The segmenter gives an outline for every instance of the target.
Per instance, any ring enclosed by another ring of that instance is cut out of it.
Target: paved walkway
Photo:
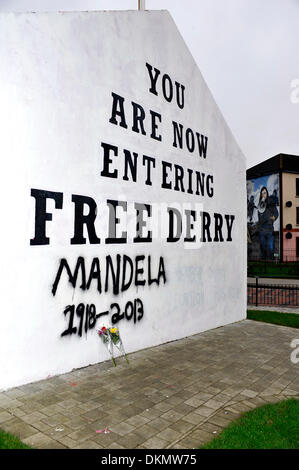
[[[285,313],[292,313],[299,314],[299,306],[297,307],[278,306],[268,305],[258,305],[257,307],[254,305],[250,304],[249,303],[247,307],[249,311],[250,310],[254,310],[263,311],[261,310],[269,311],[273,311]]]
[[[299,279],[295,279],[275,278],[267,278],[259,277],[258,279],[258,283],[261,284],[269,284],[274,285],[272,284],[285,285],[291,285],[298,286],[299,284]],[[254,277],[248,277],[247,280],[248,283],[256,283],[256,278]]]
[[[293,350],[290,345],[291,341],[299,337],[299,330],[246,320],[240,322],[129,355],[130,365],[120,358],[116,369],[109,361],[36,383],[15,388],[0,394],[0,428],[17,435],[26,443],[36,448],[87,448],[133,449],[137,448],[158,449],[162,448],[193,449],[210,440],[243,412],[266,403],[276,401],[299,394],[299,365],[291,362],[290,355]]]

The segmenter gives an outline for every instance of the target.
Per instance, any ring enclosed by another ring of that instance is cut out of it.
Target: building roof
[[[247,179],[255,178],[266,175],[279,172],[284,172],[299,173],[299,156],[295,155],[279,154],[266,160],[252,167],[247,170]]]

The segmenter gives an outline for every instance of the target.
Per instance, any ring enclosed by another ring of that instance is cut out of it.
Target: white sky
[[[246,157],[248,168],[279,153],[299,154],[299,0],[146,0],[146,9],[167,9],[171,14],[202,73],[222,112]],[[137,9],[138,0],[0,0],[0,11],[40,11]],[[298,79],[297,89],[291,88],[291,82]],[[292,91],[296,99],[291,100]]]

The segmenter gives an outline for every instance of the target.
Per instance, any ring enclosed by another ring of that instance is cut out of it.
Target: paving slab
[[[219,434],[223,428],[246,411],[268,403],[273,403],[290,397],[299,396],[298,365],[291,362],[291,341],[299,337],[298,330],[290,328],[245,320],[240,322],[205,332],[180,340],[130,354],[130,365],[120,359],[116,368],[110,361],[94,365],[42,381],[8,390],[0,393],[0,428],[13,433],[34,448],[109,449],[193,449]]]

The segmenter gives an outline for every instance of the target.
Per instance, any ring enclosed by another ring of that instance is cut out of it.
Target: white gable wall
[[[3,203],[1,239],[1,296],[2,306],[0,388],[5,389],[108,359],[109,355],[96,334],[96,328],[110,323],[116,307],[111,309],[111,303],[117,303],[123,311],[127,302],[141,299],[144,309],[143,317],[138,321],[122,319],[118,324],[127,353],[160,344],[243,319],[246,313],[246,211],[245,160],[195,63],[170,16],[167,11],[0,14],[0,108],[2,171],[0,192]],[[226,238],[224,215],[233,215],[232,241],[206,242],[196,249],[182,240],[173,243],[154,238],[151,243],[105,243],[108,227],[107,199],[156,205],[162,204],[182,209],[182,204],[199,205],[197,217],[203,212],[223,214],[223,233]],[[147,258],[151,256],[153,278],[157,275],[159,260],[163,258],[167,282],[161,277],[160,284],[134,286],[115,296],[111,291],[98,293],[96,279],[83,291],[79,281],[74,289],[63,271],[55,295],[51,292],[61,259],[65,258],[73,270],[79,257],[84,258],[87,274],[94,258],[98,257],[103,273],[106,256],[116,259],[117,254],[131,257],[145,256],[143,280],[147,278]],[[188,194],[186,177],[185,192],[162,188],[162,160],[189,169],[213,176],[213,197]],[[88,196],[97,203],[96,232],[102,243],[90,244],[85,227],[86,244],[70,244],[74,231],[74,195]],[[55,208],[54,199],[47,198],[46,210],[53,218],[45,223],[49,245],[29,245],[35,234],[36,199],[31,194],[32,189],[63,193],[63,209]],[[196,149],[193,153],[173,147],[173,120],[209,138],[206,158],[200,157]],[[68,326],[69,313],[64,314],[66,306],[94,304],[97,313],[109,310],[109,315],[99,318],[95,326],[79,336],[79,315],[73,316],[77,333],[60,336]],[[183,109],[179,108],[175,99],[168,103],[164,98],[161,86],[164,73],[185,87]],[[138,177],[136,182],[123,180],[124,160],[123,149],[138,153]],[[118,179],[101,176],[103,168],[103,143],[116,146],[119,150],[110,167],[118,170]],[[123,97],[127,129],[109,122],[112,112],[112,92]],[[146,135],[132,131],[132,101],[142,106],[146,114],[144,124]],[[143,154],[155,158],[151,187],[145,184],[145,166],[141,164]],[[150,80],[146,62],[161,72],[157,81],[158,96],[149,92]],[[151,110],[162,115],[156,131],[163,141],[152,139]]]

